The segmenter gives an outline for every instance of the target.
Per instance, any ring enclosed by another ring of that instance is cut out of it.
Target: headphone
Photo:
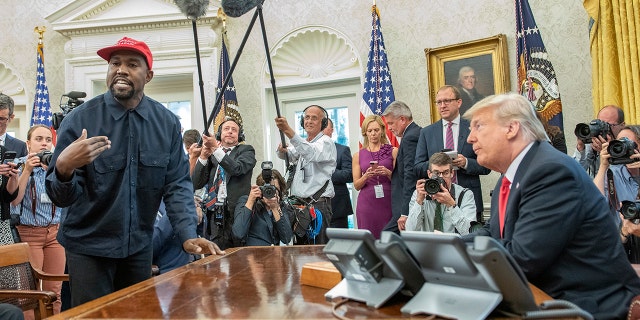
[[[325,115],[326,116],[322,118],[321,123],[321,127],[320,131],[324,130],[328,125],[328,121],[329,117],[328,112],[322,107],[318,105],[310,105],[303,110],[303,114],[300,119],[300,124],[303,129],[304,127],[304,116],[307,110],[308,109],[312,107],[316,107],[321,109],[324,113]]]
[[[238,137],[238,143],[245,141],[245,137],[242,125],[241,125],[233,118],[229,117],[225,117],[225,119],[218,127],[218,129],[215,136],[216,140],[221,141],[221,136],[223,124],[229,121],[231,121],[237,124],[239,128]]]

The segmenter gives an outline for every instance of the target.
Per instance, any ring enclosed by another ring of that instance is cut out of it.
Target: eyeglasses
[[[439,100],[435,101],[436,105],[440,105],[445,104],[443,105],[448,105],[453,101],[460,100],[458,99],[442,99],[444,100]]]
[[[2,117],[0,117],[0,123],[4,123],[8,121],[10,118]]]
[[[451,175],[452,171],[450,170],[446,170],[442,172],[435,170],[431,172],[433,176],[434,175],[442,177],[447,177]]]

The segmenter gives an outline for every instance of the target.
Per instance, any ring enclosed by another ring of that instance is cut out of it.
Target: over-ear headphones
[[[223,124],[229,121],[231,121],[237,124],[239,128],[238,135],[238,142],[242,142],[245,140],[245,136],[243,131],[243,127],[233,118],[229,117],[225,117],[225,119],[218,127],[218,129],[215,136],[216,140],[221,141],[221,136]]]
[[[304,127],[304,120],[305,114],[307,110],[308,109],[312,107],[316,107],[321,109],[324,113],[325,117],[322,118],[321,123],[321,131],[325,129],[328,125],[328,121],[329,117],[328,112],[322,107],[318,105],[310,105],[303,110],[303,113],[300,119],[300,124],[303,129]]]

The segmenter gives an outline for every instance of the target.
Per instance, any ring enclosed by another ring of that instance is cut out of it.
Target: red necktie
[[[506,206],[507,200],[509,195],[511,182],[507,178],[506,176],[503,176],[500,191],[498,207],[499,209],[499,217],[500,237],[502,238],[503,234],[503,230],[506,216]]]
[[[447,125],[445,139],[445,148],[451,150],[456,150],[455,148],[453,134],[452,128],[453,124],[453,122],[449,121]],[[452,180],[453,183],[457,183],[456,171],[453,171]]]

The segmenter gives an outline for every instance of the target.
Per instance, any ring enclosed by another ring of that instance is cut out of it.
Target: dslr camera
[[[265,161],[261,163],[262,173],[262,177],[265,182],[264,186],[260,186],[260,189],[264,198],[270,199],[275,197],[277,193],[277,190],[275,186],[270,184],[273,177],[273,165],[271,161]]]
[[[609,134],[613,135],[610,124],[604,121],[597,119],[593,119],[589,124],[583,123],[577,124],[574,132],[577,138],[581,140],[583,143],[587,144],[591,143],[591,139],[598,136],[602,136],[606,139]]]
[[[432,177],[425,180],[424,189],[429,195],[434,195],[439,192],[441,192],[441,185],[445,185],[445,180],[441,177],[437,175],[432,175]]]
[[[620,211],[620,212],[626,220],[633,220],[640,219],[640,201],[630,201],[624,200],[626,201],[622,201],[622,205]]]
[[[48,166],[51,161],[53,154],[51,151],[47,150],[43,150],[36,154],[36,155],[39,159],[41,164],[44,165]]]
[[[633,141],[625,137],[622,138],[617,140],[612,140],[609,145],[607,149],[611,157],[609,159],[609,163],[614,165],[619,164],[628,164],[639,160],[633,159],[629,158],[634,154],[635,149],[637,148],[637,144]]]

